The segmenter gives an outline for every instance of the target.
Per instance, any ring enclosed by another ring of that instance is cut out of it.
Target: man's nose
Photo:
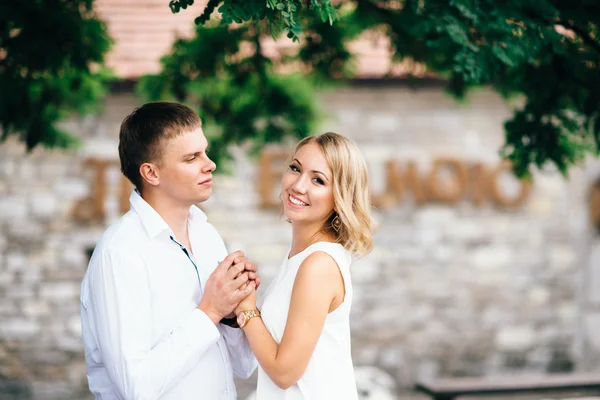
[[[215,169],[216,171],[216,165],[211,159],[207,157],[207,161],[204,166],[203,171],[204,172],[213,172]]]

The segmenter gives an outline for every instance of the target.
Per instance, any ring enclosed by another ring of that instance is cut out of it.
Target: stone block
[[[547,287],[538,286],[536,287],[532,287],[528,292],[528,297],[531,304],[537,307],[542,307],[547,306],[550,299],[551,294]]]
[[[57,337],[57,348],[62,350],[76,352],[81,352],[83,349],[83,344],[80,336],[75,337],[68,335],[62,335]]]
[[[351,268],[351,272],[352,280],[353,284],[358,284],[364,282],[370,282],[375,281],[378,277],[380,273],[380,265],[375,261],[366,257],[354,260],[353,260]]]
[[[6,288],[6,298],[17,299],[33,299],[35,296],[35,291],[33,285],[29,284],[16,284]]]
[[[358,365],[373,365],[377,361],[379,354],[379,346],[374,345],[358,346],[353,343],[353,362]]]
[[[3,270],[2,265],[2,257],[0,257],[0,287],[4,286],[5,287],[10,285],[14,282],[15,278],[15,274],[9,271],[7,271]]]
[[[71,200],[75,200],[82,199],[89,195],[90,191],[90,183],[86,180],[82,178],[65,178],[54,185],[53,189],[54,193],[62,198]]]
[[[17,167],[17,163],[12,159],[8,158],[6,159],[4,155],[4,161],[0,163],[0,174],[5,177],[10,178],[14,177],[16,173]]]
[[[565,244],[555,244],[550,247],[548,257],[549,262],[551,267],[563,270],[565,270],[573,268],[576,257],[575,251],[571,245]]]
[[[3,221],[22,221],[28,218],[29,211],[25,197],[13,195],[7,196],[0,196],[0,223]]]
[[[400,127],[400,122],[399,118],[393,115],[386,113],[370,112],[367,116],[366,124],[367,128],[364,132],[369,134],[371,138],[375,131],[383,134],[388,133],[397,132]]]
[[[587,262],[585,264],[584,280],[586,278],[587,290],[586,296],[593,305],[600,305],[600,240],[597,240],[595,244],[594,242],[589,250]]]
[[[69,318],[67,322],[67,330],[76,337],[80,337],[81,335],[82,330],[81,323],[81,319],[79,314],[69,317]]]
[[[32,218],[29,218],[24,220],[13,220],[9,226],[8,231],[15,241],[19,241],[22,243],[26,243],[28,247],[31,246],[36,246],[44,239],[43,235],[46,230],[43,224],[37,220]]]
[[[40,297],[47,300],[51,302],[62,303],[68,302],[77,301],[80,293],[80,282],[54,282],[48,283],[41,287],[40,292]]]
[[[38,179],[39,175],[39,166],[30,161],[26,160],[22,160],[18,168],[18,177],[19,181],[27,183],[28,182],[32,182]]]
[[[72,267],[83,268],[87,265],[88,261],[87,257],[82,248],[77,247],[70,245],[66,245],[63,249],[60,254],[59,264],[60,264],[62,268],[67,267]]]
[[[473,251],[469,257],[469,262],[474,268],[482,270],[497,270],[512,264],[513,260],[513,252],[510,247],[503,245],[491,245],[482,247]]]
[[[500,351],[517,352],[521,352],[530,349],[535,342],[536,338],[535,330],[529,326],[507,326],[499,329],[496,335],[495,344]]]
[[[27,258],[24,253],[20,252],[11,252],[5,255],[5,263],[7,271],[21,271],[25,270],[28,266]]]
[[[0,331],[4,339],[18,339],[20,340],[32,338],[40,332],[40,324],[34,320],[27,319],[21,318],[11,318],[3,322],[0,326]]]
[[[33,216],[39,218],[45,219],[51,217],[56,217],[56,213],[58,209],[58,202],[55,196],[49,193],[36,193],[31,196],[31,211]]]
[[[33,299],[28,299],[23,301],[21,305],[21,309],[24,316],[28,317],[33,319],[50,315],[51,311],[49,306],[47,302],[41,300]]]

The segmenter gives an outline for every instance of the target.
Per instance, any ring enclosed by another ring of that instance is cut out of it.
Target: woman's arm
[[[261,318],[251,318],[243,329],[248,339],[250,346],[262,368],[279,388],[286,389],[295,384],[303,375],[321,334],[327,316],[333,305],[339,305],[343,301],[344,293],[344,282],[337,264],[326,252],[315,252],[308,256],[300,266],[294,283],[287,321],[283,336],[280,345],[275,341],[267,330]],[[253,293],[237,307],[236,314],[241,311],[256,308],[256,297]]]

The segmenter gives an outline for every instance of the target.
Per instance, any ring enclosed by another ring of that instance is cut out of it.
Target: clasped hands
[[[256,307],[256,297],[255,293],[260,284],[260,279],[257,273],[257,269],[256,265],[249,261],[242,251],[235,251],[227,256],[215,269],[206,282],[204,287],[203,296],[198,308],[207,314],[212,321],[216,324],[224,317],[230,318],[234,316],[234,310],[239,311]]]

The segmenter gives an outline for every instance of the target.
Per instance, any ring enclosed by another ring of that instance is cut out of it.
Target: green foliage
[[[264,21],[267,29],[276,37],[281,31],[296,40],[303,29],[299,54],[282,58],[279,63],[298,66],[323,80],[338,80],[352,75],[352,59],[347,49],[348,42],[364,31],[375,31],[390,38],[396,60],[409,59],[422,63],[447,81],[449,90],[457,97],[464,97],[472,87],[489,86],[506,96],[522,96],[524,103],[505,124],[507,140],[500,153],[512,162],[517,176],[528,176],[532,167],[541,167],[551,162],[565,175],[569,166],[581,161],[586,154],[598,155],[600,150],[600,4],[595,0],[509,0],[502,2],[487,0],[376,0],[342,1],[335,12],[329,1],[268,0],[210,0],[196,23],[205,24],[216,9],[220,13],[222,24]],[[192,4],[189,0],[174,0],[170,3],[173,13]],[[233,28],[220,30],[221,34],[237,37]],[[237,84],[236,71],[230,71],[231,82]],[[173,79],[161,74],[167,80]]]
[[[163,69],[160,74],[143,77],[139,85],[140,92],[150,100],[169,99],[185,102],[198,109],[204,125],[204,130],[208,137],[211,156],[216,162],[228,157],[227,148],[230,144],[250,145],[255,151],[268,143],[284,141],[286,137],[299,138],[311,133],[318,118],[317,107],[310,82],[298,74],[275,74],[271,61],[260,54],[260,26],[254,25],[232,29],[225,25],[197,27],[196,35],[193,39],[176,41],[170,54],[161,59]]]
[[[600,141],[598,136],[600,111],[600,76],[598,69],[600,61],[600,4],[593,0],[570,2],[555,0],[511,0],[503,2],[467,0],[437,1],[406,1],[398,8],[385,7],[378,1],[359,1],[355,10],[356,16],[372,26],[383,24],[394,46],[396,59],[407,57],[423,63],[447,79],[452,93],[461,98],[472,87],[488,85],[507,96],[523,95],[525,103],[505,125],[506,142],[500,153],[514,163],[514,172],[520,176],[528,176],[532,166],[541,167],[550,161],[565,175],[569,166],[582,160],[586,153],[600,155]]]
[[[30,150],[39,144],[49,147],[68,147],[77,143],[77,139],[57,127],[56,123],[67,116],[69,112],[90,113],[103,92],[109,74],[100,66],[110,45],[104,24],[96,18],[92,10],[92,0],[59,1],[32,1],[18,2],[12,1],[0,3],[0,141],[4,141],[10,135],[18,135]],[[89,68],[96,63],[95,71]]]
[[[217,10],[224,24],[239,23],[254,21],[268,21],[269,30],[276,39],[282,32],[294,41],[298,41],[302,31],[301,17],[308,12],[311,16],[316,16],[323,22],[327,22],[331,25],[337,18],[336,11],[330,0],[311,0],[307,1],[297,0],[209,0],[202,14],[195,19],[196,24],[203,25],[210,20],[212,14]],[[181,10],[193,5],[194,0],[171,0],[169,6],[174,14]]]

